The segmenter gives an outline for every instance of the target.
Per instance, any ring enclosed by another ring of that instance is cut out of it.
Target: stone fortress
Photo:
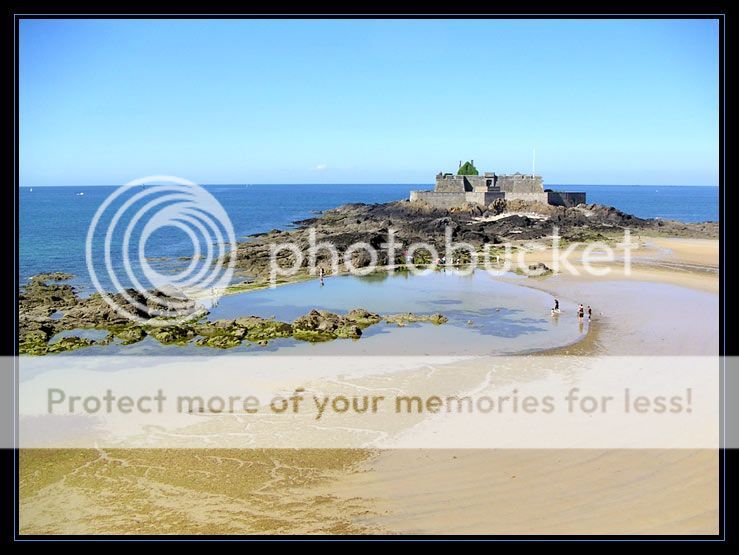
[[[473,160],[460,165],[458,173],[438,173],[434,191],[410,191],[410,201],[422,201],[434,207],[446,209],[462,206],[469,203],[487,206],[497,199],[514,200],[521,200],[561,206],[574,206],[586,202],[586,194],[582,192],[562,192],[545,189],[541,176],[530,174],[499,175],[491,172],[486,172],[481,175],[476,171]]]

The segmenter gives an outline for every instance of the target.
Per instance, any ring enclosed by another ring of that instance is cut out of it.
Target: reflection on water
[[[444,312],[452,305],[457,312],[479,313],[489,309],[533,310],[542,317],[547,316],[551,301],[548,295],[523,289],[494,279],[485,272],[478,272],[469,276],[459,276],[448,273],[438,272],[424,276],[414,276],[407,274],[396,274],[389,276],[385,272],[363,277],[343,276],[327,278],[323,288],[317,281],[310,281],[237,295],[222,298],[218,306],[211,313],[211,319],[228,318],[249,314],[272,316],[282,320],[290,321],[314,308],[340,312],[360,307],[382,314],[405,312],[423,313]]]
[[[364,277],[340,276],[327,278],[323,287],[315,280],[223,297],[208,317],[212,320],[254,315],[291,321],[313,309],[343,313],[355,308],[363,308],[383,315],[406,312],[420,314],[443,313],[450,321],[440,327],[425,322],[401,327],[383,323],[365,329],[361,340],[338,340],[326,343],[312,344],[289,339],[274,340],[267,346],[243,345],[226,351],[194,346],[163,346],[151,338],[130,346],[93,347],[85,350],[85,354],[101,354],[101,349],[118,354],[180,354],[207,355],[236,353],[240,354],[323,355],[469,355],[512,354],[555,347],[574,342],[584,330],[578,328],[575,306],[562,301],[562,314],[551,317],[552,298],[549,294],[496,279],[483,271],[478,271],[467,277],[439,271],[423,276],[379,273]]]

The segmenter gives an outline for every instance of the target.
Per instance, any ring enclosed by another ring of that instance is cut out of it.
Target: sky
[[[551,184],[717,185],[719,157],[719,41],[717,20],[27,20],[19,22],[19,149],[21,186],[119,185],[147,175],[174,175],[200,183],[430,183],[439,171],[456,171],[460,160],[473,160],[480,171],[531,172],[535,148],[535,171]]]

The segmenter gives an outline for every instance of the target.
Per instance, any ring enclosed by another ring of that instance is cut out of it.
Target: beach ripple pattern
[[[206,299],[213,303],[231,282],[236,260],[236,242],[232,224],[225,210],[215,197],[201,186],[182,178],[171,176],[148,176],[130,182],[116,189],[99,207],[89,226],[86,241],[86,263],[93,284],[104,300],[119,314],[139,324],[158,326],[172,326],[204,315],[203,306],[197,301]],[[145,254],[146,241],[156,231],[168,227],[184,232],[191,242],[193,256],[188,266],[176,274],[162,273],[151,266]],[[110,294],[100,283],[104,271],[118,294]],[[125,271],[125,281],[133,287],[124,288],[118,275]],[[99,257],[99,246],[104,240],[104,257]]]

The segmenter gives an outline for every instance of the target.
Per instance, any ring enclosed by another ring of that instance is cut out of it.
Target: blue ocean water
[[[41,187],[20,189],[20,272],[21,284],[34,274],[51,271],[65,271],[77,276],[72,282],[84,292],[92,290],[85,260],[85,240],[90,223],[97,209],[116,188],[102,187]],[[237,240],[251,234],[267,231],[274,228],[289,228],[295,221],[309,217],[320,211],[353,202],[380,203],[407,198],[411,189],[433,189],[432,185],[307,185],[210,185],[205,187],[223,206],[231,219]],[[552,185],[553,189],[583,191],[588,194],[588,202],[611,205],[640,217],[674,219],[689,222],[718,220],[718,188],[708,187],[585,186]],[[154,259],[193,256],[187,235],[175,230],[165,230],[153,235],[146,245],[146,256]],[[115,289],[104,277],[101,284],[107,289]],[[96,249],[93,256],[101,258],[103,253]]]
[[[587,202],[613,206],[624,212],[643,218],[657,218],[690,222],[719,221],[719,187],[687,186],[634,186],[612,185],[562,185],[547,185],[548,188],[565,191],[582,191],[587,193]]]

